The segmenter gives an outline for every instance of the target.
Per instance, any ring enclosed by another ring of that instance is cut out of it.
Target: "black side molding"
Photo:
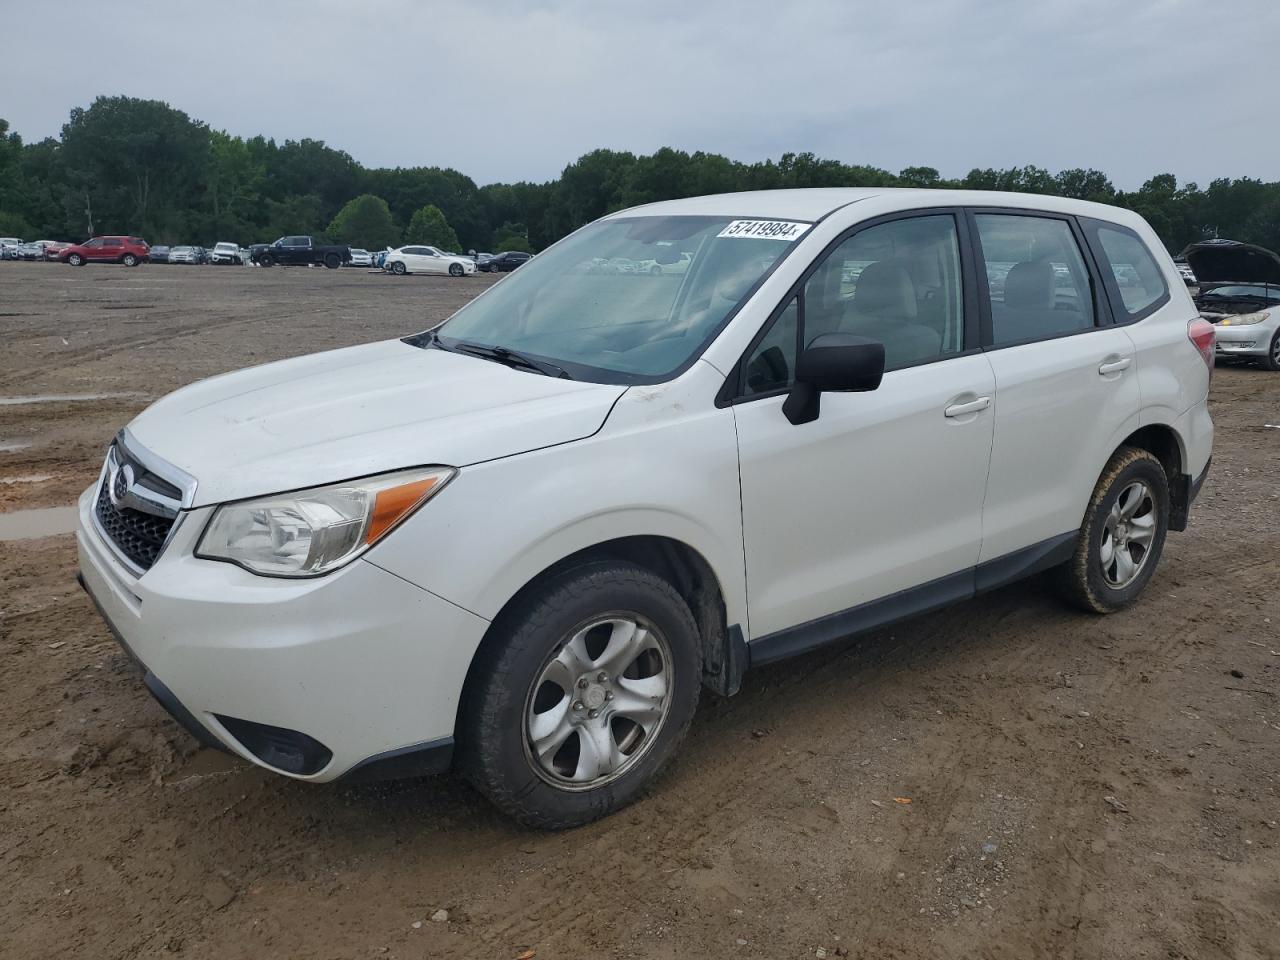
[[[978,594],[998,588],[1066,562],[1072,556],[1079,531],[1074,531],[1041,542],[1007,555],[980,564],[975,570],[975,590]]]
[[[982,564],[816,620],[764,636],[747,645],[752,667],[777,661],[912,617],[948,606],[1051,568],[1071,558],[1079,530],[1062,534]]]
[[[343,783],[355,783],[426,776],[446,772],[451,765],[455,742],[453,736],[438,739],[404,747],[378,754],[359,762],[338,779]]]

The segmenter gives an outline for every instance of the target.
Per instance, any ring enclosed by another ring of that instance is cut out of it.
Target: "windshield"
[[[623,218],[591,224],[535,257],[438,328],[441,346],[449,348],[461,341],[502,347],[551,361],[579,379],[613,383],[653,383],[673,375],[697,357],[737,305],[808,228],[809,224],[688,216]]]
[[[1261,285],[1225,285],[1215,287],[1207,291],[1204,295],[1216,297],[1253,297],[1280,300],[1280,287]]]

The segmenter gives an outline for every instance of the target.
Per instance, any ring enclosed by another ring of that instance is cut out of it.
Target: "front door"
[[[985,355],[975,351],[976,317],[966,324],[957,213],[947,212],[886,221],[857,230],[822,259],[747,355],[734,408],[738,433],[752,662],[767,661],[849,632],[862,606],[910,590],[901,600],[917,609],[969,595],[981,544],[981,515],[992,442],[994,376]],[[826,332],[854,333],[881,341],[886,347],[886,372],[878,390],[864,393],[824,393],[816,421],[793,426],[781,411],[799,347]]]

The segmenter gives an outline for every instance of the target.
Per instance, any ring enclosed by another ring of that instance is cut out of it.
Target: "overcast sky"
[[[755,161],[795,150],[891,169],[924,164],[956,177],[976,166],[1096,167],[1128,190],[1164,170],[1204,185],[1218,176],[1280,179],[1280,47],[1280,0],[602,0],[478,0],[472,3],[336,0],[57,3],[38,0],[0,0],[0,49],[6,69],[0,112],[27,141],[57,134],[71,109],[105,93],[160,99],[235,135],[321,139],[371,166],[451,165],[480,182],[551,179],[580,154],[599,146],[645,153],[664,145]]]

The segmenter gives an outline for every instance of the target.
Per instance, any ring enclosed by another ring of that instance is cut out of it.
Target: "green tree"
[[[363,194],[347,202],[334,217],[326,232],[336,242],[371,249],[378,249],[398,243],[400,233],[393,220],[387,202],[381,198],[370,194]]]
[[[445,251],[457,251],[461,247],[457,235],[446,219],[442,211],[433,204],[428,204],[414,212],[405,234],[406,243],[423,244],[433,246]]]
[[[534,252],[527,236],[528,231],[525,225],[521,223],[506,222],[494,233],[494,252],[518,251],[523,252]]]
[[[98,233],[136,233],[144,236],[183,230],[199,204],[210,151],[209,127],[159,101],[118,96],[97,98],[89,108],[75,108],[62,131],[62,153],[67,172],[69,212],[84,210]]]

